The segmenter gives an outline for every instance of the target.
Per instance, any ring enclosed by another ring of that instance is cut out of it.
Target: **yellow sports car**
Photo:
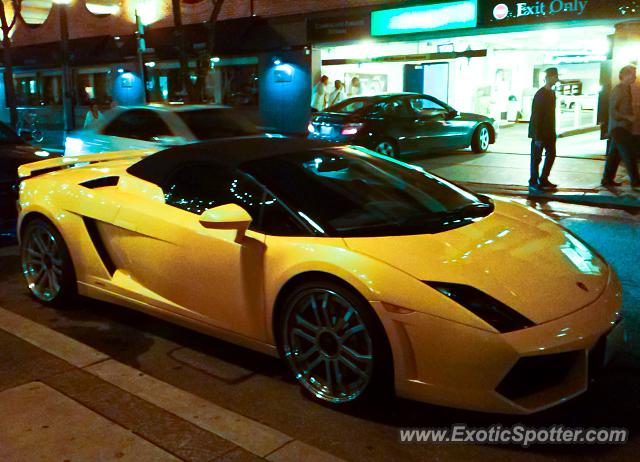
[[[302,140],[256,137],[177,147],[155,154],[124,152],[43,161],[21,167],[19,232],[24,276],[32,295],[47,304],[62,304],[76,293],[140,310],[286,360],[293,376],[313,398],[340,406],[393,390],[403,397],[460,408],[509,413],[530,413],[553,406],[585,391],[592,371],[602,365],[620,334],[621,287],[614,272],[595,251],[545,216],[512,201],[479,196],[415,167],[365,150]]]

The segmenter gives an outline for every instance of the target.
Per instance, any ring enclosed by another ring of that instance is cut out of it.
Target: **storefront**
[[[490,115],[503,124],[529,120],[532,97],[543,82],[543,69],[558,66],[562,83],[556,88],[558,96],[558,124],[560,133],[570,133],[596,127],[598,122],[598,103],[603,87],[609,87],[611,80],[612,38],[617,23],[640,18],[640,2],[620,0],[561,0],[525,2],[514,0],[492,0],[484,2],[472,0],[433,2],[415,6],[374,11],[359,18],[310,21],[307,32],[322,60],[320,71],[332,80],[344,80],[348,92],[366,94],[385,92],[413,91],[433,94],[461,111]],[[355,76],[361,81],[361,88],[353,91],[350,84]]]

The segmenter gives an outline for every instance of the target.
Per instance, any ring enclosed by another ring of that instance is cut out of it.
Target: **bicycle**
[[[40,129],[37,113],[31,112],[26,114],[19,123],[17,129],[18,134],[22,134],[24,132],[30,133],[32,142],[41,143],[44,139],[44,134],[41,128]]]

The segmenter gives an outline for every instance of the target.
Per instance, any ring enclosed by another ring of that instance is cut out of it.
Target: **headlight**
[[[468,310],[489,324],[501,333],[505,333],[532,327],[535,323],[506,305],[481,291],[470,286],[460,284],[436,282],[425,281],[425,283],[437,290]]]

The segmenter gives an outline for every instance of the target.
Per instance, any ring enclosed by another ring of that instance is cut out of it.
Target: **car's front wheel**
[[[353,292],[330,281],[318,281],[304,284],[295,289],[285,300],[279,325],[280,353],[287,363],[293,376],[312,397],[324,403],[340,405],[363,401],[368,397],[389,390],[390,368],[390,354],[384,331],[370,306]]]
[[[67,301],[76,294],[76,278],[72,262],[66,244],[57,229],[49,222],[43,219],[37,218],[26,223],[21,240],[21,255],[22,271],[27,283],[30,293],[41,302],[52,305],[60,305],[63,301]]]
[[[473,135],[471,147],[474,153],[482,153],[486,152],[489,148],[491,140],[491,135],[489,127],[484,124],[478,127]]]

